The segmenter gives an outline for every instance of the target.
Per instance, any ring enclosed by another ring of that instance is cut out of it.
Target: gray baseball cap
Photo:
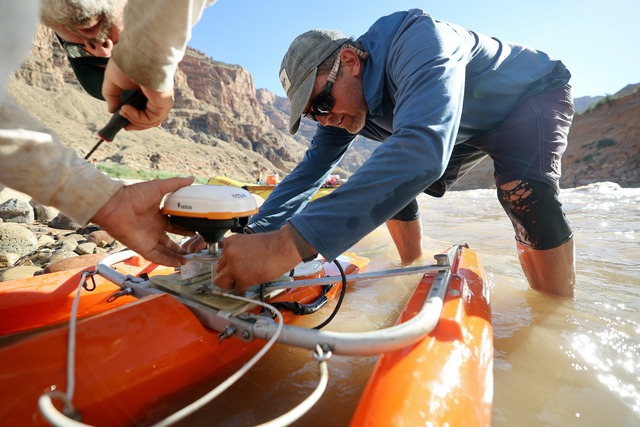
[[[320,30],[316,29],[303,33],[294,39],[282,61],[279,76],[283,87],[291,103],[290,123],[289,132],[294,135],[298,129],[302,115],[312,93],[317,72],[317,67],[323,62],[341,46],[349,40],[342,32],[334,30]]]

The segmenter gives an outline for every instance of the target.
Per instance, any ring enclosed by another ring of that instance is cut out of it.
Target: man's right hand
[[[123,105],[119,113],[131,123],[124,128],[127,130],[143,130],[160,126],[165,120],[174,104],[174,93],[173,89],[166,91],[158,91],[138,84],[129,77],[118,65],[113,59],[110,59],[106,67],[102,89],[102,93],[107,103],[108,109],[111,113],[115,112],[122,102],[122,93],[126,90],[137,90],[143,93],[147,99],[146,110],[138,110],[134,107],[129,105]]]

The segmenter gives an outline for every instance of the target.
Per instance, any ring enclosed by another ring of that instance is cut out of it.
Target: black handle
[[[140,110],[144,110],[146,107],[147,99],[143,93],[138,91],[128,91],[123,94],[123,102],[117,109],[112,116],[107,125],[98,131],[98,136],[103,140],[109,142],[113,140],[118,132],[130,123],[128,120],[119,114],[122,105],[131,105]]]

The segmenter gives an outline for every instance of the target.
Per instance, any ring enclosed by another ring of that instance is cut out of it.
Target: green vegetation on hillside
[[[604,138],[606,139],[602,139],[596,142],[596,149],[599,149],[616,145],[616,141],[613,140],[608,138]]]
[[[616,94],[612,95],[607,95],[601,98],[597,101],[591,104],[580,113],[590,112],[599,108],[606,104],[610,105],[612,101],[628,95],[633,94],[640,92],[640,85],[635,85],[630,88],[628,87],[620,91]]]
[[[597,102],[593,103],[586,108],[585,112],[589,112],[597,109],[601,107],[606,104],[610,105],[613,100],[617,98],[616,97],[612,95],[606,95],[606,96],[597,101]]]
[[[145,181],[155,179],[164,179],[179,176],[184,177],[189,175],[178,175],[170,172],[146,170],[137,170],[126,166],[110,163],[97,163],[96,165],[97,169],[114,178],[122,179],[145,180]],[[199,184],[205,184],[208,180],[208,178],[196,177],[195,182]]]

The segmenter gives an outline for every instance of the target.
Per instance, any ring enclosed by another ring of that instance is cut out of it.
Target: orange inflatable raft
[[[289,282],[261,286],[253,304],[218,295],[200,298],[199,284],[178,282],[174,270],[152,264],[134,254],[85,271],[55,273],[17,281],[0,283],[0,418],[6,426],[41,426],[78,416],[82,424],[99,426],[168,425],[176,408],[170,404],[173,396],[232,375],[271,341],[346,355],[382,354],[353,416],[351,426],[436,425],[490,425],[493,351],[490,303],[486,277],[475,252],[463,246],[455,246],[441,255],[438,264],[415,269],[426,272],[396,325],[380,331],[345,333],[295,327],[300,312],[320,309],[326,299],[333,298],[345,283],[380,276],[382,272],[361,273],[369,260],[348,253],[340,258],[345,277],[341,281],[338,266],[317,260]],[[260,306],[259,299],[282,311],[284,325],[273,319],[273,312]],[[69,409],[60,394],[72,395]],[[388,275],[411,272],[384,271]],[[291,306],[308,308],[291,312]]]

